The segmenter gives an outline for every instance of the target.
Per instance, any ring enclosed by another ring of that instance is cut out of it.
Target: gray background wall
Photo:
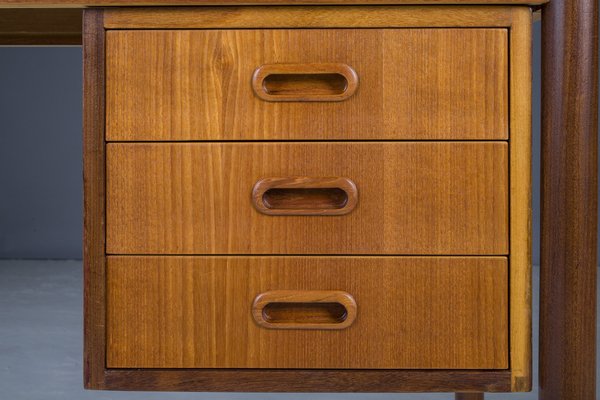
[[[66,48],[6,48],[0,48],[0,258],[82,258],[82,137],[81,132],[82,116],[81,96],[82,90],[81,49],[76,47]]]
[[[81,48],[0,48],[0,258],[58,258],[81,259],[82,228],[81,91]],[[534,219],[533,254],[534,265],[539,263],[539,193],[540,123],[540,22],[534,25],[533,79],[533,181],[534,185],[533,208]]]

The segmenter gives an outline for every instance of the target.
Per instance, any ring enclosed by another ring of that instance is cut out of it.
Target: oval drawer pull
[[[353,95],[358,86],[358,76],[351,66],[340,63],[319,63],[317,64],[265,64],[255,70],[252,79],[252,84],[255,94],[260,98],[267,101],[295,101],[300,102],[323,101],[343,101]]]
[[[357,308],[355,300],[349,293],[342,291],[322,291],[277,290],[263,293],[256,296],[252,306],[252,313],[255,320],[262,327],[273,329],[344,329],[350,326],[356,318]]]
[[[253,187],[252,195],[254,207],[261,213],[271,215],[342,215],[351,212],[355,207],[358,201],[358,191],[353,181],[347,178],[339,177],[273,177],[259,180]]]

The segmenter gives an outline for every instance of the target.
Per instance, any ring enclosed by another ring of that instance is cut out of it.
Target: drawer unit
[[[526,7],[484,6],[326,7],[320,6],[250,7],[130,8],[85,11],[85,143],[86,387],[114,389],[226,391],[527,391],[530,386],[530,47],[531,10]]]
[[[335,368],[502,369],[508,367],[508,332],[507,327],[508,271],[506,258],[363,257],[148,257],[112,256],[107,259],[107,298],[107,366],[115,368]],[[262,295],[265,305],[254,304]]]
[[[508,46],[506,29],[279,29],[271,30],[163,30],[108,31],[106,42],[108,54],[106,76],[106,136],[109,141],[154,140],[208,140],[423,139],[508,139]]]
[[[107,253],[112,254],[437,254],[504,255],[508,254],[508,145],[502,142],[374,142],[320,143],[196,143],[166,144],[138,143],[134,144],[112,143],[107,146]],[[282,188],[279,182],[266,182],[259,196],[251,196],[256,185],[273,178],[299,181],[292,187]],[[352,186],[327,181],[330,177],[348,180]]]

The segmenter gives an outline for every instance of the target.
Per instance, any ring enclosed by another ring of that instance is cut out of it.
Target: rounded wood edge
[[[252,202],[256,210],[267,215],[276,215],[281,216],[285,215],[326,216],[344,215],[350,213],[356,206],[358,202],[358,190],[356,185],[351,179],[343,177],[273,177],[271,178],[263,178],[256,182],[252,190]],[[347,195],[347,201],[344,207],[336,209],[275,209],[267,207],[264,203],[263,196],[265,192],[271,189],[293,189],[295,188],[315,189],[322,188],[338,188],[344,191]]]
[[[542,25],[541,182],[540,293],[539,328],[539,400],[594,400],[596,396],[596,313],[597,305],[598,139],[598,0],[576,0],[568,1],[552,0],[542,10]]]
[[[356,318],[357,312],[357,305],[353,296],[344,291],[308,290],[274,290],[258,294],[255,298],[252,305],[252,314],[255,321],[259,326],[269,329],[296,329],[315,330],[319,329],[324,330],[340,330],[345,329],[352,325]],[[346,317],[342,322],[330,324],[324,323],[313,324],[309,323],[270,323],[264,319],[263,311],[266,306],[272,303],[337,303],[342,305],[346,310]]]
[[[343,101],[351,97],[356,92],[359,82],[358,74],[351,66],[341,63],[328,63],[302,64],[283,63],[279,64],[264,64],[257,68],[252,77],[252,88],[257,97],[263,100],[271,102],[332,102]],[[265,78],[274,74],[284,75],[301,74],[338,74],[342,76],[346,79],[347,85],[346,89],[340,94],[322,95],[309,94],[305,95],[271,95],[265,90],[264,83]]]

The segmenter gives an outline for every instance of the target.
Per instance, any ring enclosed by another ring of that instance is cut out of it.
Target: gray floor
[[[40,399],[182,399],[283,400],[368,399],[375,400],[394,399],[398,400],[453,399],[450,394],[284,394],[239,394],[112,392],[84,391],[82,387],[82,270],[80,261],[18,261],[0,260],[0,398],[16,400],[21,399],[33,400]],[[502,394],[485,396],[490,399],[536,399],[536,392],[523,394]],[[534,278],[535,299],[537,299],[538,278],[537,269]],[[537,338],[537,320],[534,324],[534,338]],[[533,348],[537,360],[537,342]],[[533,309],[537,313],[537,301]]]

